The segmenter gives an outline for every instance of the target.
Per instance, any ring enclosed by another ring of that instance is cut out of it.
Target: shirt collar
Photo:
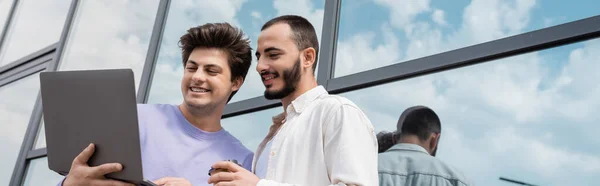
[[[388,151],[396,150],[401,151],[415,151],[424,153],[429,155],[429,153],[422,147],[418,145],[409,143],[399,143],[391,147]]]
[[[300,113],[312,102],[316,99],[322,95],[327,94],[328,94],[324,87],[320,85],[304,93],[293,101],[291,103],[292,108],[295,112]],[[290,110],[289,105],[288,107],[288,113]]]

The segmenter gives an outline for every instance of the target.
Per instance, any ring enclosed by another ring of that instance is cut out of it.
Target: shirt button
[[[275,156],[276,153],[275,152],[271,152],[271,156]]]

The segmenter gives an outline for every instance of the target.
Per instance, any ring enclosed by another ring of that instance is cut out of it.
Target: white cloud
[[[262,19],[262,16],[260,12],[256,11],[252,11],[251,14],[252,17],[256,19]]]
[[[514,1],[486,0],[474,0],[465,8],[463,16],[463,25],[454,38],[450,38],[450,47],[447,49],[453,49],[492,40],[520,33],[529,22],[529,15],[533,6],[535,5],[535,0]]]
[[[58,42],[63,29],[64,22],[70,5],[70,1],[64,1],[42,0],[37,1],[29,0],[19,1],[19,2],[6,36],[0,52],[0,65],[8,64],[50,45]],[[2,9],[10,3],[10,1],[3,1],[0,9]],[[4,23],[4,18],[0,14],[0,23]]]
[[[400,59],[400,48],[398,42],[398,40],[388,25],[382,25],[383,39],[384,43],[371,47],[374,45],[373,40],[377,34],[373,32],[361,33],[354,35],[348,40],[339,42],[337,46],[336,62],[341,65],[335,69],[335,76],[338,77],[350,74],[356,71],[355,69],[359,69],[362,71],[373,69],[382,66],[393,64]]]
[[[425,12],[430,11],[429,0],[411,0],[407,1],[391,0],[375,0],[375,3],[381,5],[382,7],[386,7],[391,9],[390,18],[391,23],[394,28],[403,29],[408,25],[410,25],[417,15]]]
[[[528,11],[534,6],[532,2],[513,5],[509,2],[487,1],[474,0],[465,10],[463,24],[455,33],[445,35],[437,28],[425,22],[415,21],[404,24],[409,29],[403,29],[408,42],[405,57],[401,60],[380,59],[391,56],[396,58],[402,52],[396,39],[384,39],[385,45],[371,44],[372,38],[365,38],[369,40],[356,40],[365,34],[358,33],[346,41],[340,41],[337,60],[338,64],[336,70],[336,76],[343,75],[359,71],[363,71],[403,61],[417,58],[506,36],[516,29],[522,29],[521,23],[526,24],[528,19]],[[542,93],[537,93],[537,87],[544,72],[537,67],[538,61],[537,56],[527,55],[514,58],[510,60],[524,60],[529,61],[521,64],[513,63],[509,66],[502,64],[495,65],[491,68],[496,76],[491,76],[488,69],[483,69],[475,74],[484,75],[484,79],[494,83],[483,83],[477,79],[469,79],[456,85],[461,87],[484,86],[481,90],[482,100],[501,110],[513,113],[519,121],[524,122],[539,119],[541,108],[549,105],[544,102],[550,98]],[[528,81],[515,82],[506,80],[526,77],[537,77]],[[399,9],[390,4],[391,11],[390,15],[394,15]],[[463,78],[459,73],[455,75],[447,75],[452,79]],[[408,5],[404,8],[415,6],[420,7],[429,7],[428,3],[420,6]],[[520,16],[506,17],[505,13],[512,13]],[[498,97],[496,92],[508,92]],[[394,32],[390,30],[389,35],[394,36]],[[517,10],[508,9],[505,7],[513,7]],[[379,53],[375,51],[387,51],[384,53]],[[508,26],[504,23],[513,23]],[[358,63],[364,63],[361,67]],[[381,29],[386,32],[385,27]],[[504,89],[499,90],[499,86]]]
[[[499,126],[494,130],[487,131],[483,141],[489,145],[490,150],[483,150],[489,152],[488,156],[506,156],[503,161],[515,161],[520,163],[523,167],[529,171],[537,173],[541,177],[548,179],[565,176],[565,174],[570,174],[574,175],[581,174],[591,174],[600,172],[600,157],[594,155],[584,154],[576,152],[572,152],[564,148],[552,146],[542,140],[518,134],[519,130],[515,127],[511,126]],[[570,170],[568,173],[563,170]]]
[[[493,176],[497,176],[490,173],[490,167],[494,167],[494,162],[487,156],[482,155],[483,152],[477,148],[482,146],[482,143],[475,142],[464,135],[460,128],[456,128],[452,126],[444,125],[436,157],[439,157],[443,162],[447,163],[457,169],[459,173],[463,175],[467,182],[473,185],[483,185],[477,178],[485,178]],[[467,164],[465,160],[469,160]]]
[[[250,15],[252,18],[252,24],[253,30],[245,30],[248,35],[251,39],[255,41],[258,37],[260,33],[261,32],[259,32],[255,30],[259,30],[266,21],[261,12],[257,11],[252,11]],[[251,43],[251,45],[256,45],[256,43]],[[255,49],[257,47],[255,46],[251,46]]]
[[[158,5],[158,0],[149,0],[147,1],[82,1],[79,5],[67,44],[59,69],[64,70],[98,69],[131,68],[134,73],[136,88],[137,90],[145,61],[146,55]]]
[[[522,123],[541,120],[545,109],[550,106],[549,102],[551,97],[548,95],[553,90],[541,91],[537,90],[545,71],[540,66],[541,63],[539,57],[534,53],[532,54],[517,56],[501,60],[501,62],[493,62],[489,65],[480,65],[465,69],[460,69],[453,73],[453,72],[445,74],[445,78],[450,79],[452,88],[447,92],[456,97],[469,97],[463,101],[470,103],[475,103],[488,105],[492,109],[496,110],[511,116],[518,122]],[[470,92],[478,97],[471,95],[466,95],[465,92]]]
[[[443,26],[447,25],[447,23],[445,19],[445,13],[444,11],[439,9],[435,9],[432,14],[432,20],[437,24],[441,26]]]
[[[163,63],[157,63],[155,68],[155,72],[154,78],[152,82],[151,87],[148,98],[148,103],[171,104],[179,104],[183,102],[183,98],[180,87],[181,80],[184,72],[183,65],[178,65],[177,67],[173,67],[171,64]]]
[[[532,8],[535,4],[535,0],[519,1],[506,1],[492,0],[488,1],[474,0],[465,8],[463,16],[463,24],[455,31],[451,33],[442,33],[439,28],[426,22],[416,20],[416,16],[426,12],[431,11],[429,1],[411,1],[407,2],[382,0],[375,0],[375,3],[391,11],[389,21],[394,29],[391,31],[392,35],[397,34],[403,34],[408,39],[406,47],[406,50],[395,50],[395,53],[405,53],[404,58],[394,61],[394,63],[418,58],[442,52],[497,39],[522,32],[522,30],[529,22],[529,14]],[[340,66],[338,65],[336,71],[349,73],[353,73],[367,70],[354,65],[348,65]],[[374,62],[377,60],[369,60],[371,68],[382,67],[391,63]],[[432,16],[435,21],[437,15],[445,15],[442,10],[435,9]],[[352,46],[354,45],[345,41],[340,41],[340,43],[346,42]],[[355,36],[361,35],[365,33],[356,33]],[[362,46],[356,46],[355,48],[359,48]],[[394,48],[387,48],[391,50]]]
[[[503,20],[502,25],[505,25],[509,34],[511,35],[516,34],[522,32],[524,28],[528,25],[529,21],[529,15],[536,3],[536,0],[516,0],[512,1],[503,1],[499,4],[500,8],[500,12]]]
[[[563,69],[556,83],[557,88],[556,92],[557,94],[552,99],[565,107],[553,107],[558,113],[571,119],[575,119],[579,121],[595,121],[598,117],[594,110],[600,110],[600,97],[596,96],[600,94],[600,85],[592,80],[600,79],[600,75],[595,71],[600,68],[600,56],[596,55],[596,51],[600,51],[600,40],[596,40],[585,42],[583,47],[573,50],[569,56],[569,62]]]
[[[414,59],[429,55],[441,52],[445,50],[444,45],[441,44],[443,36],[441,31],[438,29],[433,29],[431,25],[427,23],[423,22],[418,22],[411,24],[411,29],[408,29],[409,32],[406,32],[406,36],[409,41],[406,51],[406,57],[401,61]]]

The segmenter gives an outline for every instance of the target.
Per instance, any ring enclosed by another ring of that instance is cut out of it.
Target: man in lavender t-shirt
[[[240,88],[248,72],[251,61],[251,50],[248,39],[244,35],[242,31],[226,23],[208,24],[191,28],[180,39],[180,46],[182,50],[182,61],[185,68],[181,84],[181,88],[184,101],[179,105],[156,105],[142,104],[138,105],[139,128],[144,179],[152,180],[156,185],[208,185],[208,171],[214,162],[225,160],[234,159],[247,169],[251,169],[253,153],[242,145],[236,138],[222,128],[220,122],[225,105]],[[96,167],[89,167],[86,162],[95,150],[92,143],[74,159],[69,175],[61,184],[65,186],[80,185],[132,185],[127,183],[105,178],[104,174],[121,171],[123,166],[117,162],[104,164]]]

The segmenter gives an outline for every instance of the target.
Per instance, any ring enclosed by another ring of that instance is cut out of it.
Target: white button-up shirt
[[[293,101],[283,113],[273,118],[274,122],[267,136],[259,146],[253,162],[253,170],[256,169],[256,157],[260,157],[260,153],[269,153],[266,178],[259,181],[258,186],[273,186],[292,185],[315,186],[338,185],[351,185],[378,186],[377,161],[377,140],[372,125],[367,117],[354,103],[347,99],[336,95],[329,95],[321,85],[308,91]],[[272,137],[271,148],[266,152],[262,152],[265,145]]]

